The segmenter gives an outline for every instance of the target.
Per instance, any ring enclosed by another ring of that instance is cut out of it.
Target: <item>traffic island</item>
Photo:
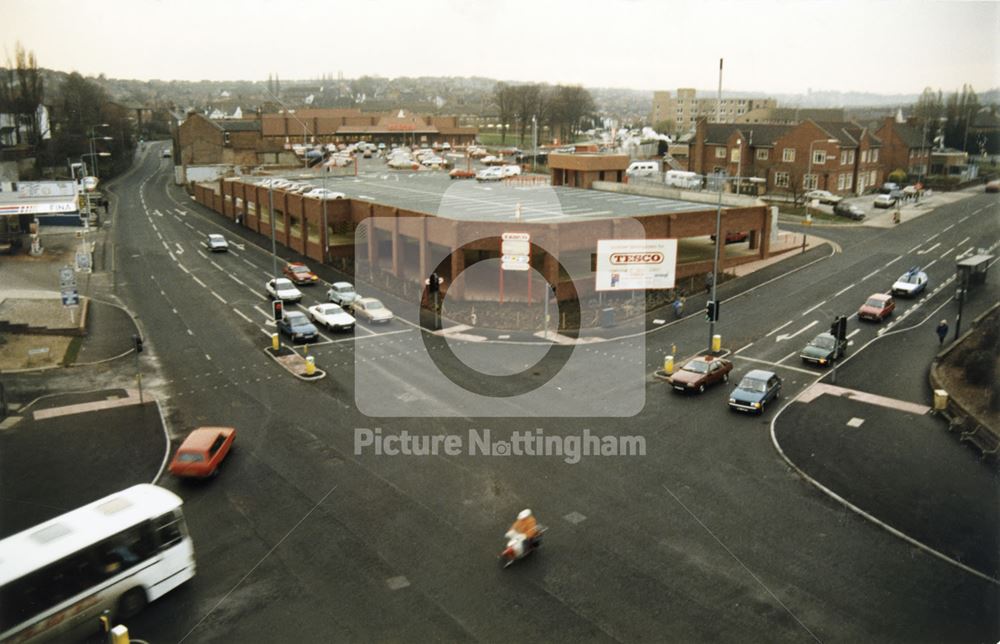
[[[326,377],[326,372],[315,367],[313,359],[304,357],[286,345],[279,345],[275,349],[274,345],[265,348],[265,352],[273,359],[293,375],[301,380],[308,381],[314,381]]]

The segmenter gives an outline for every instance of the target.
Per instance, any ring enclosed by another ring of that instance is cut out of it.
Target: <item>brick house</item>
[[[926,141],[926,134],[923,128],[911,123],[898,123],[894,117],[886,117],[876,133],[883,143],[883,164],[888,174],[898,169],[904,170],[912,177],[927,176],[930,164],[930,146]]]
[[[798,194],[808,190],[821,189],[842,195],[859,194],[882,181],[883,173],[880,157],[882,142],[867,129],[851,122],[816,122],[808,119],[795,125],[755,124],[710,124],[702,118],[697,125],[688,160],[688,170],[707,175],[723,171],[731,177],[754,178],[764,187],[758,192]]]
[[[258,164],[258,153],[260,145],[260,121],[248,119],[214,120],[197,113],[190,113],[183,123],[177,128],[177,163],[186,166],[219,165],[230,165],[253,166]]]

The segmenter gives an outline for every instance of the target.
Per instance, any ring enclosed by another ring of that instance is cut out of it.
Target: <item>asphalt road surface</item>
[[[129,623],[132,636],[154,641],[500,640],[801,642],[806,641],[996,641],[999,636],[996,585],[908,544],[821,494],[795,473],[774,449],[769,426],[779,407],[825,375],[800,363],[797,351],[838,314],[850,315],[850,365],[869,373],[903,373],[922,383],[930,360],[925,350],[867,357],[886,332],[923,323],[924,342],[934,350],[936,317],[955,318],[948,302],[954,255],[971,247],[996,247],[999,212],[996,197],[974,196],[891,229],[851,228],[837,234],[843,250],[725,301],[717,328],[735,365],[734,380],[754,368],[774,369],[785,380],[782,400],[759,418],[733,414],[726,405],[730,383],[696,396],[678,396],[650,376],[675,344],[679,358],[697,354],[708,345],[708,326],[698,315],[628,339],[573,348],[580,361],[559,384],[586,409],[603,400],[608,414],[574,415],[564,389],[529,401],[527,411],[508,401],[482,416],[463,390],[434,370],[414,320],[401,319],[379,329],[360,324],[354,336],[327,333],[310,352],[329,376],[315,384],[295,380],[267,357],[270,307],[263,288],[273,269],[269,250],[197,204],[172,184],[172,166],[152,148],[137,171],[119,183],[114,252],[116,291],[137,315],[146,339],[147,387],[162,399],[175,439],[197,425],[220,424],[238,427],[236,447],[222,475],[207,485],[184,485],[168,478],[161,483],[181,495],[197,555],[197,578],[151,605]],[[548,436],[582,436],[584,429],[604,438],[643,437],[643,456],[588,456],[570,464],[565,457],[469,454],[469,432],[507,442],[517,431]],[[911,265],[921,264],[932,278],[928,296],[899,303],[895,316],[883,325],[859,324],[853,314],[870,293],[883,292]],[[356,448],[355,433],[366,429],[383,435],[458,436],[466,442],[456,455],[390,456]],[[527,506],[550,528],[542,551],[504,571],[495,564],[507,525]],[[482,365],[501,354],[513,365],[538,358],[530,347],[458,340],[437,360]],[[988,285],[965,306],[970,314],[987,307],[998,278],[994,267]],[[228,235],[231,252],[211,256],[202,243],[214,231]],[[393,414],[408,403],[442,410],[438,416]],[[913,386],[887,393],[926,405],[927,398]],[[324,300],[325,286],[305,288],[304,307]],[[509,396],[519,385],[496,380],[494,396]],[[878,377],[853,386],[880,389]],[[610,380],[596,378],[603,368],[618,376]],[[859,486],[892,484],[874,479]],[[325,281],[339,276],[324,268]]]

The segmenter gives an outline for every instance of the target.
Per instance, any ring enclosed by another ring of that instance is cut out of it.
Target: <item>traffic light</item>
[[[839,340],[845,340],[847,333],[847,318],[844,316],[837,316],[831,325],[829,333]]]
[[[439,292],[440,288],[440,279],[436,272],[430,274],[428,283],[429,287],[429,292],[434,293]]]
[[[279,300],[274,300],[272,302],[273,312],[273,316],[275,322],[283,320],[283,301]]]
[[[137,354],[143,352],[143,340],[139,335],[135,334],[132,337],[134,348]]]
[[[706,320],[713,322],[718,321],[719,315],[720,302],[716,301],[708,301],[706,309]]]

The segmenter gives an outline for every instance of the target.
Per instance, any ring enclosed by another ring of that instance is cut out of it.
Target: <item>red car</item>
[[[310,270],[306,265],[300,262],[293,262],[286,265],[283,270],[283,274],[296,285],[307,285],[316,283],[319,279],[317,275]]]
[[[231,427],[202,427],[196,429],[189,434],[181,444],[169,466],[169,471],[174,475],[179,477],[202,478],[216,475],[223,461],[231,449],[237,431]]]
[[[459,169],[456,168],[450,171],[449,175],[451,179],[469,179],[475,177],[475,172],[471,170]]]
[[[865,319],[880,322],[893,313],[895,306],[894,299],[890,295],[883,293],[877,293],[870,296],[860,308],[858,312],[858,316],[859,320]]]
[[[720,382],[728,382],[729,374],[734,367],[730,361],[713,356],[699,356],[689,361],[669,378],[668,382],[675,391],[686,392],[696,391],[702,393],[708,385]]]

